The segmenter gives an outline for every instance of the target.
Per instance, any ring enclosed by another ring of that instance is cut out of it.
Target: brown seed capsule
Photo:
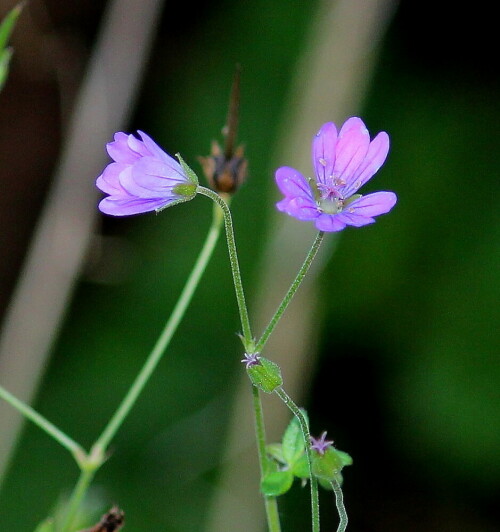
[[[247,161],[244,157],[244,151],[243,146],[235,147],[238,122],[239,106],[240,80],[240,67],[237,65],[233,81],[230,99],[229,108],[226,126],[222,129],[225,140],[223,150],[216,141],[212,141],[211,155],[198,158],[202,166],[204,173],[212,188],[219,192],[231,194],[235,192],[245,179],[247,170]]]

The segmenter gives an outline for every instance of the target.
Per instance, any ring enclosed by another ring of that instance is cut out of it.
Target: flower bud
[[[247,372],[253,384],[266,393],[271,393],[283,384],[280,367],[273,362],[263,357],[258,357],[258,362],[247,366]]]

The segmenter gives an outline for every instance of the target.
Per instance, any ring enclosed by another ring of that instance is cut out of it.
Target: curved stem
[[[331,483],[332,488],[335,494],[336,504],[340,520],[338,525],[337,532],[345,532],[348,523],[348,519],[347,514],[343,501],[343,493],[340,484],[337,480],[333,480]]]
[[[80,465],[85,458],[86,453],[80,445],[44,417],[22,401],[0,386],[0,398],[2,398],[17,410],[25,417],[30,420],[70,452]]]
[[[292,412],[298,420],[301,428],[305,443],[306,454],[308,463],[310,481],[311,493],[312,528],[312,532],[319,532],[320,528],[319,509],[319,500],[317,479],[312,473],[312,460],[310,442],[310,433],[307,419],[299,408],[282,388],[277,388],[275,391],[285,404]]]
[[[169,344],[180,322],[183,317],[208,263],[211,257],[220,233],[222,222],[221,211],[215,207],[212,224],[202,249],[190,274],[170,317],[167,322],[164,329],[134,382],[113,416],[95,443],[93,448],[105,450],[135,403],[156,367]]]
[[[299,287],[310,267],[319,249],[324,237],[324,232],[319,231],[304,261],[288,291],[268,325],[257,343],[255,350],[260,353],[264,347],[268,339]]]
[[[234,286],[236,295],[241,322],[245,348],[247,352],[254,352],[254,345],[245,298],[239,265],[235,241],[233,225],[231,213],[228,204],[216,192],[198,185],[197,192],[210,198],[220,206],[224,215],[226,234],[230,261],[233,277]]]
[[[266,471],[266,440],[265,429],[261,399],[259,390],[256,386],[252,385],[253,401],[255,421],[257,446],[260,466],[261,477],[262,479]],[[280,532],[281,528],[278,511],[277,501],[275,497],[264,496],[268,528],[269,532]]]

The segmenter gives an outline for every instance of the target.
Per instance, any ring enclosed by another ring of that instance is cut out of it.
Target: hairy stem
[[[266,471],[266,441],[264,421],[262,406],[259,389],[252,384],[253,401],[255,421],[257,446],[260,466],[261,477],[262,479]],[[276,497],[264,496],[267,520],[269,532],[280,532],[281,528]]]
[[[346,511],[343,500],[343,493],[340,484],[337,480],[332,480],[331,485],[335,495],[336,505],[338,512],[340,521],[336,532],[345,532],[348,522],[347,512]]]
[[[288,291],[268,325],[264,331],[255,348],[256,352],[261,352],[281,317],[301,284],[315,257],[324,238],[324,232],[319,232],[316,237],[304,261]]]
[[[319,509],[319,500],[317,479],[312,473],[312,461],[310,439],[310,433],[307,419],[299,408],[281,387],[275,390],[275,391],[285,404],[292,412],[299,422],[304,439],[309,471],[311,494],[312,529],[313,532],[319,532],[320,528]]]
[[[227,203],[215,192],[202,186],[198,186],[197,192],[208,197],[218,204],[223,211],[224,217],[227,241],[230,263],[232,271],[234,286],[240,317],[245,348],[247,352],[254,352],[253,343],[254,345],[250,324],[248,312],[244,293],[235,241],[231,212]]]

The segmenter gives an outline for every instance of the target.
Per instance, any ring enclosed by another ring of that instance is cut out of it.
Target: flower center
[[[319,208],[324,212],[328,214],[335,214],[342,211],[344,204],[344,198],[337,188],[345,183],[340,177],[331,176],[326,183],[317,183],[318,193],[319,191],[319,197],[317,197],[317,203]]]

